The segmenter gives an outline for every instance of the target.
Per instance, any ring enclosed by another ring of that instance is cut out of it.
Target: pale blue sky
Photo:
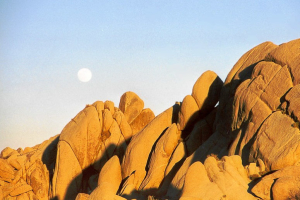
[[[253,47],[265,41],[271,41],[278,44],[300,37],[300,1],[198,1],[169,1],[165,0],[133,1],[73,1],[69,0],[33,1],[21,0],[7,1],[1,0],[0,6],[0,151],[7,146],[14,148],[32,146],[60,133],[63,128],[86,104],[90,104],[97,100],[112,100],[117,107],[121,95],[127,91],[134,91],[144,100],[145,106],[151,108],[156,115],[191,93],[194,82],[205,70],[213,70],[224,80],[227,74],[240,56]],[[89,68],[93,74],[91,81],[86,83],[80,82],[77,77],[77,71],[82,68]]]

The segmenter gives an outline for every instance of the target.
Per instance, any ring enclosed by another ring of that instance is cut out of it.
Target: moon
[[[87,68],[83,68],[79,70],[77,74],[78,78],[81,82],[87,82],[91,80],[92,76],[92,72]]]

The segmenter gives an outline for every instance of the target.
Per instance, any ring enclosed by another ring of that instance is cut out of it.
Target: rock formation
[[[26,200],[67,199],[85,200],[108,199],[178,199],[182,200],[209,199],[239,200],[270,199],[278,200],[289,199],[300,199],[300,97],[300,38],[277,46],[271,42],[262,43],[245,53],[237,62],[229,73],[224,83],[215,72],[209,71],[204,72],[195,83],[190,94],[186,95],[181,102],[176,103],[157,116],[148,108],[144,108],[144,102],[135,92],[127,92],[122,95],[118,107],[111,101],[99,101],[87,106],[68,123],[59,135],[53,137],[39,145],[15,150],[8,147],[2,150],[0,157],[0,199]]]

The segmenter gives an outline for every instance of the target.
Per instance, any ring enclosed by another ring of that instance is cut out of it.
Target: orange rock
[[[0,158],[0,170],[3,170],[1,171],[6,172],[12,175],[14,175],[15,172],[13,167],[7,162],[7,160]]]
[[[136,94],[133,92],[130,91],[123,94],[120,99],[119,108],[124,114],[129,124],[139,115],[144,107],[144,103],[142,99]]]
[[[80,193],[77,195],[75,200],[88,200],[89,199],[89,195],[84,193]]]
[[[0,187],[0,199],[3,199],[4,198],[2,190],[2,187]]]
[[[28,193],[23,193],[23,194],[16,196],[16,200],[30,200],[30,197]],[[32,198],[31,197],[31,199],[32,199]]]
[[[298,199],[300,198],[300,194],[299,190],[300,186],[300,179],[299,177],[291,176],[285,176],[287,177],[283,177],[276,180],[271,189],[272,193],[273,200],[279,200],[294,199]]]
[[[49,173],[45,165],[40,161],[37,162],[39,163],[35,169],[30,175],[30,185],[32,186],[33,190],[34,193],[39,200],[46,200],[48,199],[49,181]]]
[[[299,57],[300,51],[299,47],[300,45],[300,39],[296,39],[285,43],[284,43],[280,45],[269,53],[266,57],[266,61],[267,60],[280,64],[282,66],[286,65],[291,66],[295,58]]]
[[[292,127],[292,124],[295,122],[287,115],[283,114],[279,111],[273,113],[270,117],[268,117],[262,125],[257,133],[256,139],[254,143],[251,148],[254,153],[252,154],[253,160],[258,157],[263,160],[266,166],[267,170],[277,170],[289,166],[298,164],[300,158],[299,156],[300,148],[298,144],[300,142],[299,129]]]
[[[22,168],[22,167],[18,161],[16,160],[18,159],[12,159],[14,160],[10,160],[9,163],[9,164],[17,170],[23,169]]]
[[[17,196],[24,193],[28,192],[32,190],[32,187],[30,185],[26,184],[25,184],[23,185],[22,185],[16,188],[11,192],[10,191],[10,196],[15,197],[13,196]]]
[[[214,71],[206,71],[199,77],[193,87],[192,94],[192,95],[195,99],[198,105],[199,109],[199,113],[200,117],[203,117],[207,115],[214,107],[219,100],[222,86],[223,86],[223,82]]]
[[[194,162],[189,168],[186,175],[185,180],[185,186],[184,186],[180,200],[197,199],[222,199],[222,198],[224,194],[220,189],[217,184],[211,181],[208,176],[206,170],[204,166],[201,162]]]
[[[251,190],[252,193],[259,197],[263,199],[269,200],[270,199],[279,199],[283,198],[288,199],[287,197],[294,199],[296,195],[299,190],[299,181],[298,177],[300,176],[300,167],[298,166],[290,166],[279,170],[273,173],[268,174],[261,178],[261,180],[256,184],[254,186]],[[277,186],[273,189],[274,186],[277,181],[279,181]],[[278,180],[283,179],[280,181]]]
[[[204,118],[205,119],[200,120],[194,125],[192,130],[190,134],[187,136],[186,141],[187,154],[190,155],[202,144],[212,135],[213,131],[213,125],[217,109],[216,109],[213,111]]]
[[[82,175],[81,176],[82,169],[78,160],[71,147],[68,143],[64,141],[60,141],[58,144],[57,158],[56,163],[54,175],[53,177],[52,192],[53,197],[55,197],[59,199],[75,199],[79,190],[81,185]],[[71,166],[73,167],[68,167]]]
[[[155,118],[155,116],[152,110],[148,108],[144,109],[143,109],[139,115],[130,123],[130,126],[132,130],[132,136],[134,135],[140,131],[149,123]]]
[[[114,114],[113,118],[115,119],[118,124],[118,125],[125,140],[127,144],[128,144],[130,140],[133,135],[131,127],[128,123],[124,115],[121,111],[116,111]]]
[[[181,131],[185,129],[187,128],[185,127],[191,128],[194,124],[199,118],[199,114],[198,112],[199,108],[196,101],[195,100],[191,95],[186,95],[188,96],[185,96],[182,102],[178,116],[178,123]]]
[[[148,157],[155,142],[164,131],[168,127],[173,123],[172,120],[174,115],[178,115],[178,113],[173,113],[175,109],[171,107],[156,117],[140,132],[133,137],[132,137],[131,141],[128,146],[125,153],[122,164],[122,177],[124,178],[129,177],[133,172],[134,174],[133,183],[126,183],[129,184],[133,184],[136,190],[137,190],[142,182],[146,175],[145,167],[148,159]],[[122,187],[126,187],[125,183]]]
[[[10,156],[15,152],[19,153],[17,151],[9,147],[7,147],[5,148],[1,151],[0,158],[6,159]]]
[[[164,173],[167,166],[169,162],[169,160],[174,150],[178,144],[180,137],[180,132],[178,132],[177,126],[174,122],[166,131],[158,141],[155,146],[155,148],[151,155],[150,159],[149,168],[147,175],[141,184],[138,190],[142,190],[146,193],[150,195],[151,194],[155,194],[159,187],[164,177]]]
[[[114,115],[115,110],[114,107],[114,103],[111,101],[108,100],[104,102],[104,109],[108,109],[111,113],[111,115]]]
[[[4,171],[0,169],[0,179],[11,182],[11,180],[15,179],[14,178],[14,175],[9,173],[6,171]]]
[[[104,109],[103,114],[103,124],[102,137],[102,141],[104,141],[109,137],[110,137],[109,133],[108,133],[111,126],[113,122],[113,118],[110,111],[108,109]]]
[[[231,127],[232,117],[234,114],[232,110],[232,104],[234,100],[234,95],[237,88],[242,82],[250,78],[255,64],[263,60],[269,52],[278,47],[278,46],[270,42],[265,42],[253,48],[244,54],[237,62],[233,67],[227,76],[223,86],[220,98],[219,105],[219,110],[216,117],[216,122],[217,120],[216,127],[217,131],[223,134],[227,134],[231,131]]]
[[[98,186],[90,195],[88,199],[93,200],[119,199],[123,199],[125,198],[118,197],[116,194],[122,181],[121,168],[118,157],[116,156],[112,156],[109,161],[107,161],[103,168],[101,170],[98,181]]]
[[[171,157],[164,173],[164,179],[160,187],[157,192],[157,196],[163,196],[167,193],[168,187],[169,187],[172,180],[182,165],[186,157],[186,149],[183,142],[181,141],[176,148],[173,153]]]

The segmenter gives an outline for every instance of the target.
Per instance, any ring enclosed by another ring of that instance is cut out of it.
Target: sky
[[[262,42],[269,41],[280,44],[300,37],[300,1],[294,0],[238,1],[234,0],[214,1],[203,1],[153,0],[143,1],[133,0],[107,1],[47,0],[39,1],[21,0],[7,1],[1,0],[0,5],[0,151],[8,146],[15,149],[34,146],[60,133],[66,124],[87,105],[99,100],[103,101],[112,100],[118,108],[120,96],[127,91],[133,91],[143,99],[146,107],[151,108],[156,116],[191,93],[193,85],[203,72],[211,70],[217,73],[223,81],[232,67],[244,53]],[[77,72],[82,68],[89,68],[92,73],[92,79],[88,82],[79,82]]]

